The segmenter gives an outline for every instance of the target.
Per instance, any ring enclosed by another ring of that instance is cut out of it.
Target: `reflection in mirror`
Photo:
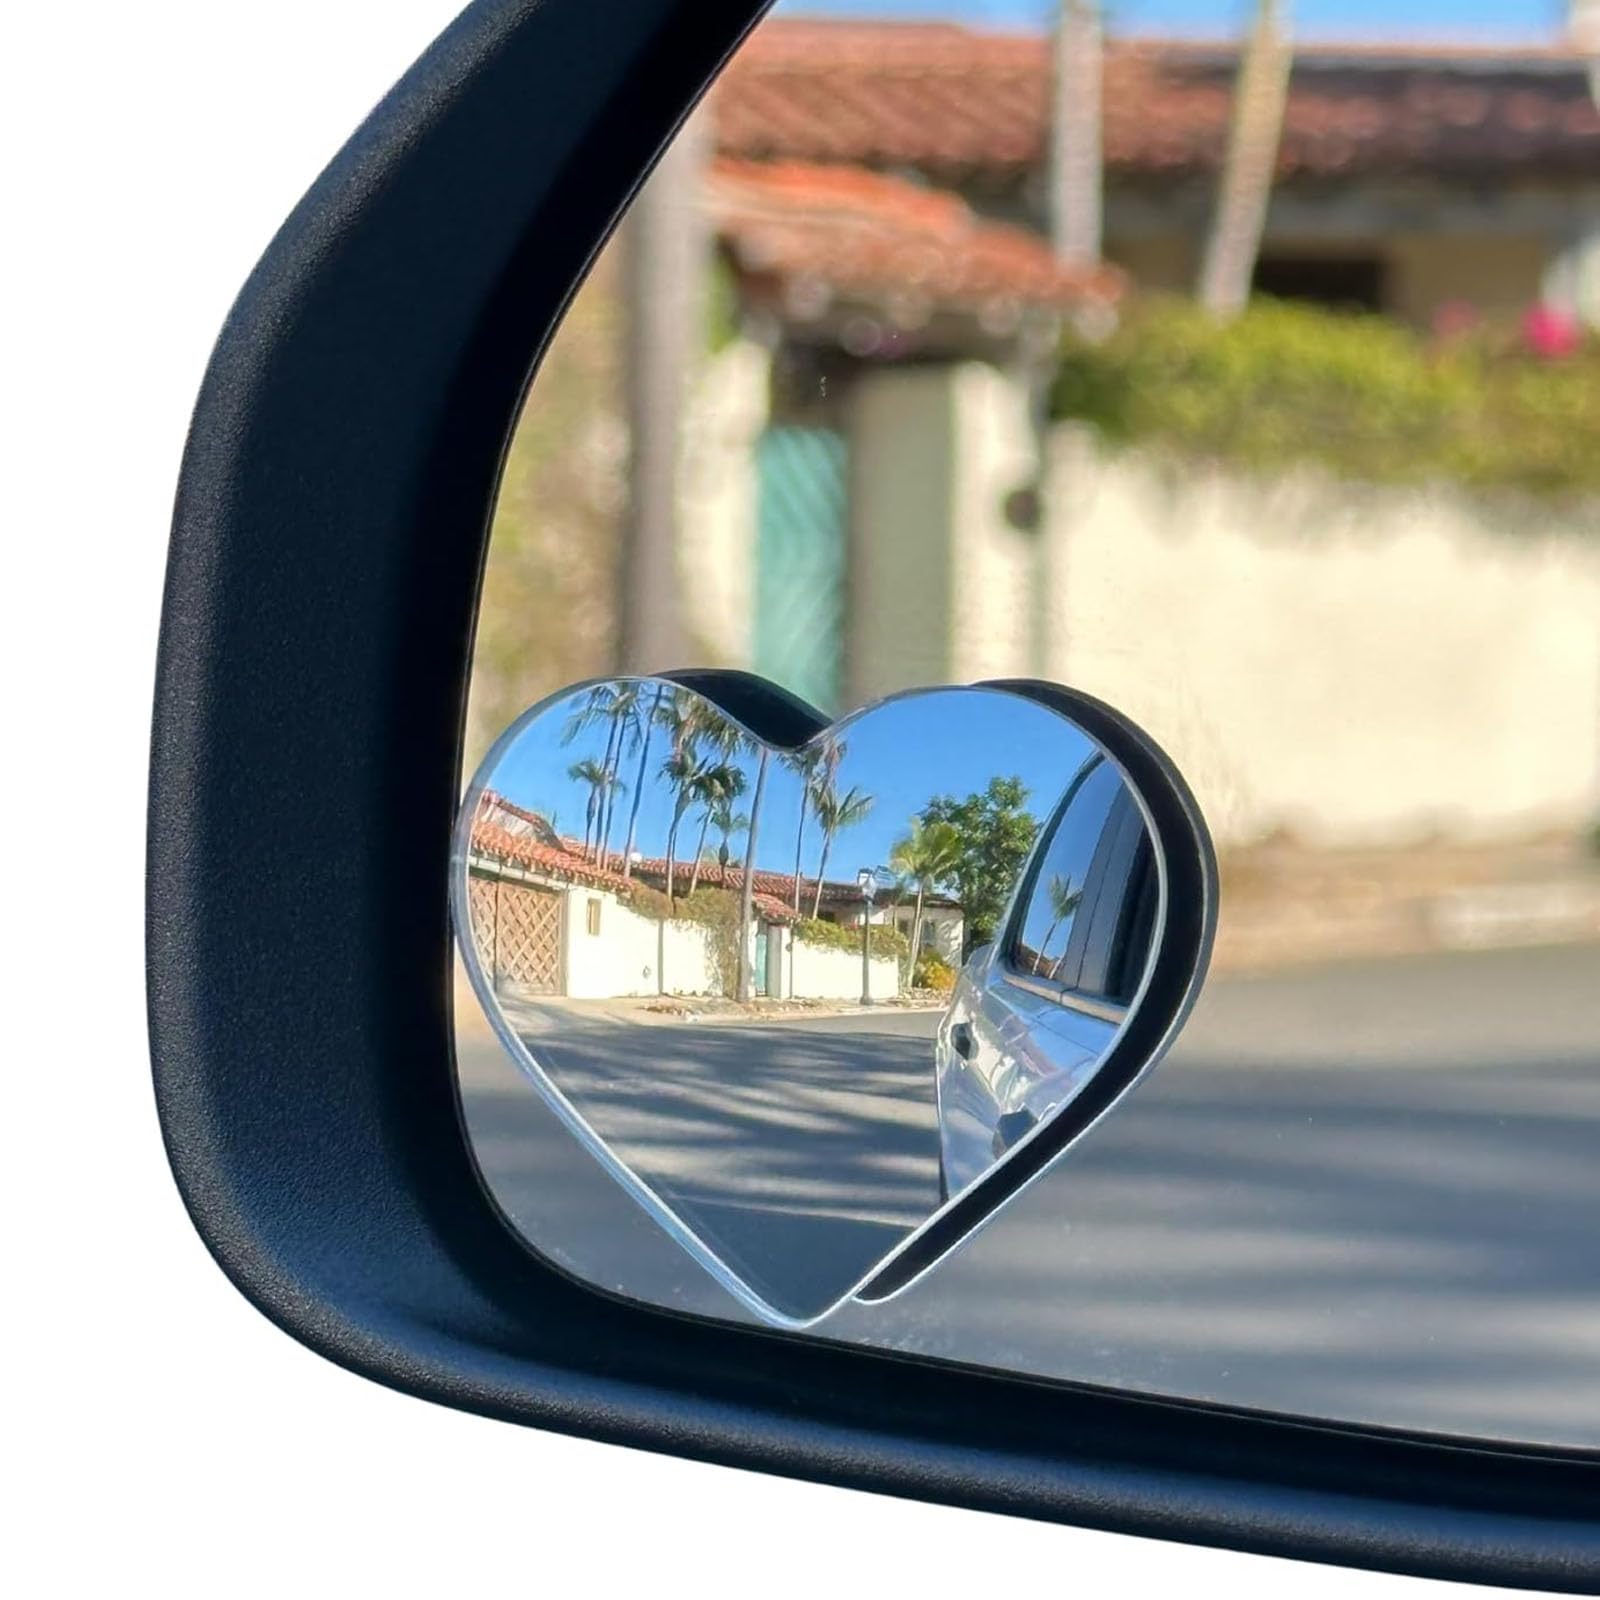
[[[805,1322],[825,1314],[869,1278],[931,1217],[1069,1105],[1107,1060],[1137,1001],[1163,926],[1162,873],[1143,805],[1115,762],[1081,727],[1037,701],[995,688],[944,689],[898,696],[839,721],[797,748],[772,748],[694,688],[637,677],[580,685],[533,708],[495,746],[468,795],[457,844],[456,915],[475,988],[502,1042],[571,1129],[665,1229],[750,1308],[773,1321]]]
[[[947,1264],[889,1302],[843,1306],[816,1336],[1058,1380],[1391,1428],[1600,1449],[1600,1310],[1590,1218],[1600,1205],[1600,537],[1600,133],[1590,39],[1565,36],[1561,6],[1395,3],[1325,38],[1307,6],[1289,43],[1241,27],[1200,43],[1110,6],[1047,7],[1002,29],[995,6],[936,23],[862,0],[847,19],[774,14],[749,36],[591,274],[542,360],[510,442],[490,540],[472,676],[466,772],[522,710],[575,681],[703,663],[755,671],[833,715],[915,685],[1019,677],[1064,683],[1128,712],[1181,767],[1217,841],[1221,894],[1207,987],[1160,1072]],[[750,1316],[605,1176],[516,1069],[465,990],[456,1008],[462,1101],[477,1156],[521,1233],[577,1277],[634,1298],[723,1319]],[[1268,86],[1245,141],[1229,138],[1246,59]],[[1046,16],[1105,21],[1070,40],[1063,80]],[[1041,906],[1039,982],[1066,949]]]

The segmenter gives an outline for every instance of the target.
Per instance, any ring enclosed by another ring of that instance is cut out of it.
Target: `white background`
[[[3,143],[9,241],[0,257],[5,425],[0,623],[5,874],[3,1109],[8,1475],[0,1581],[15,1596],[156,1592],[169,1596],[694,1593],[705,1597],[1042,1593],[1420,1596],[1447,1587],[1021,1522],[785,1481],[535,1433],[427,1406],[339,1372],[274,1330],[225,1283],[189,1227],[165,1168],[153,1111],[143,1034],[141,892],[146,744],[166,526],[189,405],[229,300],[280,219],[364,112],[453,13],[448,0],[274,0],[274,4],[146,0],[29,7],[9,19]]]

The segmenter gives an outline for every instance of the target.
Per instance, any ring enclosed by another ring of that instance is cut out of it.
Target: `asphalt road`
[[[1084,1382],[1363,1423],[1600,1447],[1600,948],[1592,946],[1425,957],[1213,982],[1170,1059],[1111,1117],[925,1281],[880,1307],[848,1306],[822,1325],[817,1335]],[[570,1270],[612,1289],[693,1312],[740,1319],[746,1315],[589,1160],[493,1042],[464,1038],[461,1055],[467,1117],[487,1176],[509,1215],[537,1247]],[[918,1077],[916,1020],[885,1016],[806,1022],[807,1052],[830,1063],[807,1111],[824,1128],[851,1109],[845,1089],[863,1072],[892,1146],[885,1156],[831,1128],[877,1186],[865,1205],[823,1190],[784,1213],[788,1227],[830,1226],[837,1250],[899,1226],[927,1171],[928,1092],[890,1116],[894,1080]],[[684,1119],[675,1124],[616,1130],[669,1184],[707,1166],[695,1153],[709,1105]],[[765,1229],[780,1209],[733,1163],[720,1178],[684,1187],[709,1208],[750,1209]],[[770,1075],[745,1110],[758,1127],[763,1093],[782,1109],[750,1149],[788,1149],[792,1068]],[[707,1039],[699,1095],[747,1057],[729,1042],[750,1029],[722,1025],[681,1030]],[[780,1262],[799,1249],[792,1238],[769,1253]]]

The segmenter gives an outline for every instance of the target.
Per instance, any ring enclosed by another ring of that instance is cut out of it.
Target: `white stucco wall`
[[[568,901],[564,922],[566,994],[575,999],[658,994],[658,924],[621,904],[611,892],[577,886],[567,889]],[[591,899],[600,903],[600,933],[588,933],[587,904]]]
[[[858,702],[909,685],[1035,673],[1088,691],[1128,711],[1166,745],[1196,789],[1221,843],[1243,843],[1284,828],[1312,843],[1402,843],[1421,836],[1504,838],[1583,825],[1600,811],[1600,509],[1512,513],[1450,492],[1365,488],[1306,474],[1274,481],[1218,470],[1167,471],[1148,453],[1107,454],[1082,429],[1058,428],[1051,439],[1045,523],[1035,535],[1013,529],[1002,514],[1005,495],[1028,479],[1033,442],[1022,384],[988,366],[971,365],[876,372],[861,382],[853,407],[855,477],[851,697]]]
[[[569,887],[565,928],[566,994],[571,998],[592,999],[656,995],[662,993],[690,995],[712,993],[716,987],[705,927],[685,921],[662,922],[638,914],[609,891]],[[587,901],[600,901],[600,930],[597,935],[588,933]]]
[[[708,930],[701,924],[677,920],[665,922],[662,933],[662,989],[665,993],[681,995],[703,995],[715,992],[718,987],[709,951]]]
[[[1403,843],[1415,837],[1511,837],[1584,825],[1600,805],[1600,531],[1574,517],[1495,525],[1484,508],[1445,491],[1363,490],[1308,476],[1267,483],[1213,470],[1171,475],[1141,455],[1104,456],[1090,440],[1065,434],[1058,440],[1046,550],[1050,614],[1041,671],[1121,706],[1161,740],[1189,778],[1221,841],[1247,841],[1281,827],[1312,843]]]
[[[793,998],[859,1000],[862,990],[862,965],[859,952],[809,944],[798,940],[792,942],[786,966],[787,991]],[[869,961],[869,994],[875,1001],[892,999],[899,994],[899,962],[891,957],[871,957]]]
[[[1428,834],[1487,839],[1584,825],[1600,808],[1600,509],[1508,515],[1454,494],[1342,485],[1307,475],[1271,482],[1212,469],[1173,474],[1139,451],[1109,456],[1079,429],[1057,429],[1050,443],[1044,527],[1032,534],[1009,526],[1004,497],[1030,480],[1035,445],[1023,385],[993,367],[972,363],[869,371],[851,391],[851,544],[845,698],[857,704],[903,687],[1008,675],[1051,677],[1107,699],[1142,721],[1180,762],[1224,846],[1287,828],[1311,843],[1399,843]],[[714,423],[689,429],[698,465],[686,470],[684,551],[697,633],[729,664],[749,661],[755,539],[754,441],[766,416],[766,355],[753,346],[735,345],[718,357],[703,386]]]

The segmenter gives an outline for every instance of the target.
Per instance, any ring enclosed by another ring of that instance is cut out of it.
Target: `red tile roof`
[[[911,167],[948,179],[980,173],[1013,174],[1042,163],[1049,107],[1049,42],[1039,35],[988,34],[952,25],[773,20],[758,29],[727,70],[714,95],[718,143],[724,153],[742,157]],[[1279,163],[1280,175],[1332,176],[1364,171],[1448,174],[1519,170],[1593,178],[1600,160],[1600,123],[1580,55],[1571,51],[1316,46],[1298,49]],[[1107,46],[1104,143],[1109,168],[1132,174],[1177,174],[1214,168],[1224,145],[1237,57],[1234,45],[1115,40]]]
[[[530,834],[514,834],[481,816],[474,823],[470,835],[471,848],[477,853],[587,886],[625,892],[632,886],[619,873],[604,869],[575,851],[547,844]]]
[[[1044,240],[1024,229],[980,219],[959,195],[863,168],[794,161],[755,162],[723,158],[714,163],[707,185],[714,224],[744,273],[792,282],[815,282],[848,299],[887,303],[913,323],[937,308],[975,310],[1012,301],[1063,308],[1092,302],[1112,306],[1121,295],[1124,279],[1114,268],[1076,269],[1059,264]]]

